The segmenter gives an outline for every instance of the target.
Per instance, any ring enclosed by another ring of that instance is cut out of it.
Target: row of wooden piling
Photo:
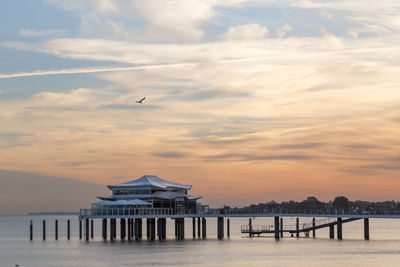
[[[133,239],[138,240],[142,240],[142,218],[130,218],[126,219],[121,217],[120,222],[120,236],[122,240],[127,237],[129,241]],[[84,239],[89,242],[89,236],[92,240],[94,237],[94,224],[93,219],[90,220],[87,218],[83,220],[79,220],[79,239]],[[109,222],[109,237],[111,241],[116,240],[117,226],[117,218],[108,219],[104,218],[102,220],[102,238],[107,241],[108,220]],[[146,222],[146,235],[149,240],[155,240],[156,232],[156,218],[149,218]],[[157,218],[157,236],[160,241],[166,239],[166,218]],[[185,235],[184,218],[177,218],[175,221],[175,235],[177,239],[184,239]],[[198,217],[197,219],[198,223],[197,232],[199,237],[206,238],[206,234],[207,230],[206,225],[206,219]],[[71,234],[70,220],[68,218],[67,223],[67,239],[70,240]],[[43,240],[46,240],[46,220],[43,220],[42,226]],[[55,240],[58,240],[58,235],[59,227],[58,220],[55,220]],[[33,222],[31,219],[30,224],[30,240],[33,240]],[[193,237],[196,237],[196,218],[193,218]],[[229,222],[228,218],[228,224],[227,235],[230,236]],[[218,236],[220,238],[220,229]]]

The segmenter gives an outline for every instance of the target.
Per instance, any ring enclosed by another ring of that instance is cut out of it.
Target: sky
[[[192,194],[203,196],[203,204],[240,206],[272,200],[301,200],[313,195],[324,202],[342,194],[353,200],[399,200],[400,178],[400,2],[396,0],[263,0],[171,0],[167,1],[151,0],[23,0],[0,2],[0,171],[22,177],[6,184],[14,188],[26,186],[23,182],[36,177],[51,177],[55,181],[72,178],[86,184],[114,184],[153,174],[168,180],[193,185]],[[24,211],[39,203],[37,191],[23,191],[25,202],[19,209]],[[18,191],[1,191],[0,201],[11,205]],[[41,179],[43,189],[66,191],[56,187],[47,187],[46,179]],[[142,105],[134,101],[146,97]]]

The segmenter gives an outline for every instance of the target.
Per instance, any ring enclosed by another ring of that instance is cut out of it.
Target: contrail
[[[108,67],[77,68],[68,69],[50,70],[39,70],[31,72],[24,72],[5,74],[7,73],[0,73],[0,79],[4,79],[22,77],[36,76],[55,75],[73,74],[86,73],[99,73],[104,72],[125,71],[155,69],[165,68],[184,67],[194,66],[203,62],[198,62],[171,63],[162,64],[146,65],[135,66],[121,67],[110,66]],[[238,63],[252,61],[258,61],[268,59],[268,57],[252,57],[248,58],[227,59],[218,61],[217,62],[222,64],[233,63]]]
[[[141,70],[150,69],[167,68],[192,66],[197,63],[189,62],[187,63],[164,64],[152,65],[133,66],[125,67],[105,67],[83,68],[64,69],[56,70],[41,70],[30,72],[26,72],[14,73],[8,74],[0,73],[0,79],[4,79],[20,77],[38,76],[53,75],[73,74],[86,73],[94,73],[107,72],[122,71]]]

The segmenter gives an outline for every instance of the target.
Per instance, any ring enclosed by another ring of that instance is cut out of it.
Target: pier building
[[[193,196],[188,194],[188,191],[193,187],[190,185],[181,184],[165,180],[153,175],[145,175],[138,179],[119,184],[111,185],[106,186],[112,191],[112,196],[99,196],[100,201],[91,204],[93,208],[152,208],[169,209],[171,213],[196,213],[197,209],[197,200],[201,198],[200,196]]]

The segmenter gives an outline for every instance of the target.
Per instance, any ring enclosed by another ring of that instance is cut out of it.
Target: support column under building
[[[106,240],[107,238],[107,220],[108,219],[104,218],[102,220],[102,234],[103,240]]]
[[[280,237],[283,237],[283,219],[281,216],[280,221]]]
[[[131,220],[129,217],[127,220],[127,233],[128,241],[131,241]]]
[[[365,240],[369,240],[369,218],[364,218],[364,238]]]
[[[150,231],[151,225],[150,227],[151,222],[149,218],[147,219],[146,220],[146,236],[149,241],[150,237],[150,233],[151,229]]]
[[[224,218],[222,217],[218,217],[217,220],[217,227],[218,235],[217,233],[218,239],[223,239],[224,235]]]
[[[113,219],[110,219],[110,240],[113,241],[114,240],[113,227]]]
[[[296,237],[299,237],[299,218],[296,218]]]
[[[342,240],[342,219],[343,218],[339,217],[337,219],[337,238],[338,240]]]
[[[135,221],[134,225],[135,231],[134,229],[135,239],[136,241],[141,240],[142,236],[142,219],[138,218],[136,218]]]
[[[150,240],[155,240],[156,229],[155,226],[155,218],[151,218],[150,221]]]
[[[90,231],[89,226],[89,220],[87,217],[85,220],[85,240],[88,241],[89,241],[89,229]]]
[[[279,240],[279,218],[280,217],[276,216],[274,218],[274,229],[275,239],[278,240]]]
[[[121,240],[124,240],[126,236],[126,220],[123,218],[121,218],[120,221],[120,236]]]

